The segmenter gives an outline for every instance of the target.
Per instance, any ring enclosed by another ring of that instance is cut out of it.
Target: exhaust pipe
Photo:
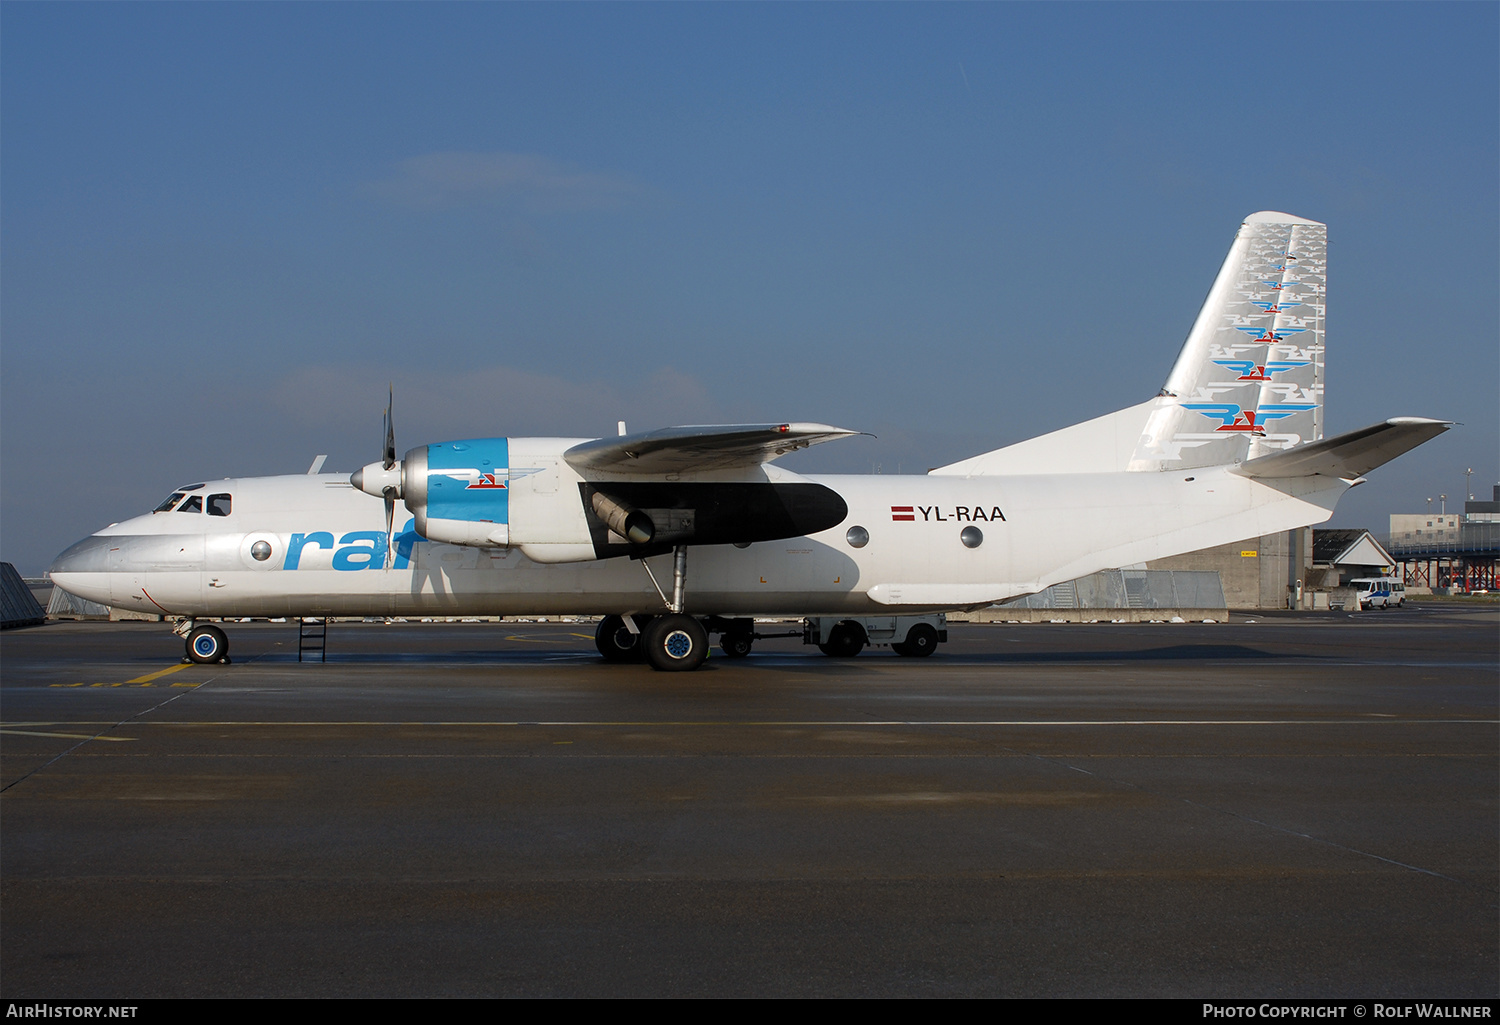
[[[633,544],[642,545],[649,543],[654,537],[655,525],[646,513],[623,504],[596,490],[591,499],[594,510],[615,533]]]

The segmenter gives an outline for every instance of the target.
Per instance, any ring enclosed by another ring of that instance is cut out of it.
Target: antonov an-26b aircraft
[[[874,616],[905,627],[892,646],[903,655],[929,655],[940,639],[935,613],[986,606],[1092,573],[1321,522],[1362,475],[1448,429],[1450,421],[1402,417],[1324,439],[1326,227],[1282,212],[1247,217],[1160,393],[1120,411],[914,476],[802,476],[773,464],[783,454],[858,433],[817,423],[674,427],[601,439],[496,437],[425,444],[397,459],[388,406],[383,457],[349,476],[319,473],[198,483],[175,490],[154,512],[111,525],[62,552],[50,570],[56,585],[99,603],[179,617],[190,660],[227,660],[226,635],[203,618],[559,614],[603,615],[595,638],[605,659],[643,658],[659,670],[689,670],[702,663],[714,632],[730,656],[749,652],[756,616],[809,616],[825,653],[848,657],[863,649]],[[394,531],[398,501],[405,526]]]

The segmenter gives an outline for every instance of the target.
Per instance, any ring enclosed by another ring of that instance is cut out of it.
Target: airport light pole
[[[1471,480],[1473,471],[1471,467],[1466,470],[1466,488],[1465,492],[1467,497],[1466,501],[1473,501],[1474,499],[1471,486]]]

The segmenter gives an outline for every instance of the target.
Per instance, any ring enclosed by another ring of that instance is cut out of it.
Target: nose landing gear
[[[186,659],[192,662],[202,664],[229,664],[228,641],[223,631],[212,625],[190,626],[186,634]]]

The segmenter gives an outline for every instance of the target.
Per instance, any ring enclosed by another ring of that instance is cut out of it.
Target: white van
[[[1404,581],[1390,577],[1352,579],[1349,584],[1355,591],[1359,610],[1396,607],[1404,606]]]

